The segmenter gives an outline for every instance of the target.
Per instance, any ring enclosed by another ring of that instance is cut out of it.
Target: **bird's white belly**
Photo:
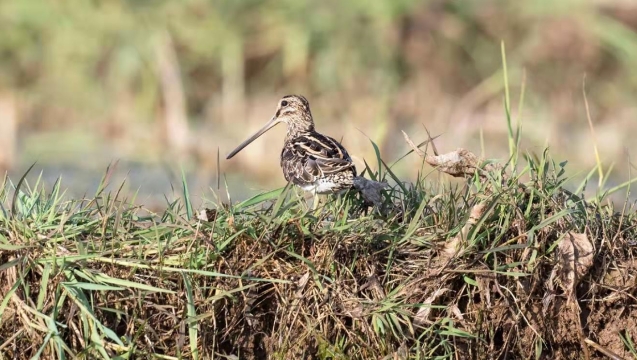
[[[319,180],[313,184],[301,186],[303,190],[313,193],[323,194],[328,193],[332,193],[334,188],[338,188],[338,185],[333,182],[329,181]]]

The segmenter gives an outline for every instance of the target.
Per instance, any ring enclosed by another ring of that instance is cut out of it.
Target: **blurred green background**
[[[127,179],[124,191],[139,191],[138,201],[152,207],[165,203],[164,194],[172,194],[171,183],[178,187],[181,168],[185,169],[195,197],[217,187],[218,167],[234,199],[285,184],[278,161],[285,129],[281,126],[265,135],[228,162],[224,156],[271,117],[280,96],[298,92],[308,97],[319,131],[341,140],[361,170],[364,158],[374,165],[374,152],[368,137],[379,145],[384,158],[390,162],[408,151],[401,129],[418,142],[427,138],[423,123],[438,138],[436,144],[441,153],[463,147],[490,158],[506,158],[508,149],[500,43],[505,42],[514,118],[523,123],[522,150],[539,153],[548,145],[557,160],[568,160],[571,174],[582,171],[580,179],[595,165],[593,141],[586,117],[582,88],[584,78],[601,158],[607,166],[615,164],[610,184],[627,181],[631,172],[630,156],[636,153],[637,109],[637,2],[629,0],[538,0],[530,1],[478,0],[396,0],[304,1],[300,0],[72,1],[2,0],[0,6],[0,167],[16,180],[33,161],[49,182],[62,175],[64,185],[77,196],[94,191],[109,162],[119,160],[113,183]],[[413,154],[398,164],[395,170],[405,181],[413,180],[421,168],[421,160]],[[517,106],[522,86],[525,90],[522,112]]]

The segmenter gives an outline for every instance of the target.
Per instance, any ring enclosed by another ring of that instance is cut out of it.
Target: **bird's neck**
[[[309,118],[302,121],[292,121],[288,123],[286,139],[293,139],[305,134],[315,132],[314,125],[311,118]]]

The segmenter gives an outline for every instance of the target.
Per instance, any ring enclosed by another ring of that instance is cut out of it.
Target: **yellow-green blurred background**
[[[126,179],[125,191],[139,191],[138,201],[152,205],[179,185],[180,168],[187,172],[192,193],[201,194],[217,186],[217,165],[236,198],[285,184],[278,159],[285,129],[281,126],[262,137],[228,162],[225,155],[272,116],[279,97],[296,92],[308,97],[319,131],[341,140],[360,167],[364,158],[375,167],[375,155],[367,136],[378,144],[386,161],[396,159],[408,150],[401,133],[402,129],[418,142],[426,138],[423,123],[438,139],[435,143],[441,152],[463,147],[491,158],[506,158],[508,149],[500,41],[506,46],[514,118],[523,122],[522,150],[539,153],[547,146],[558,160],[568,160],[571,175],[582,170],[580,180],[596,162],[582,94],[583,75],[601,156],[606,165],[615,164],[610,185],[626,181],[631,173],[630,157],[637,153],[637,1],[629,0],[348,0],[281,0],[89,1],[1,0],[0,5],[0,164],[15,180],[33,161],[49,182],[62,175],[64,184],[74,194],[92,193],[109,163],[119,160],[114,181]],[[414,180],[422,162],[413,154],[398,164],[395,170],[405,181]],[[522,114],[517,107],[523,83],[525,91]]]

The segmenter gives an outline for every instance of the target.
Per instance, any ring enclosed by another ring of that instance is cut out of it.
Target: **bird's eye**
[[[281,102],[281,106],[283,107],[288,105],[288,101],[284,100]]]

